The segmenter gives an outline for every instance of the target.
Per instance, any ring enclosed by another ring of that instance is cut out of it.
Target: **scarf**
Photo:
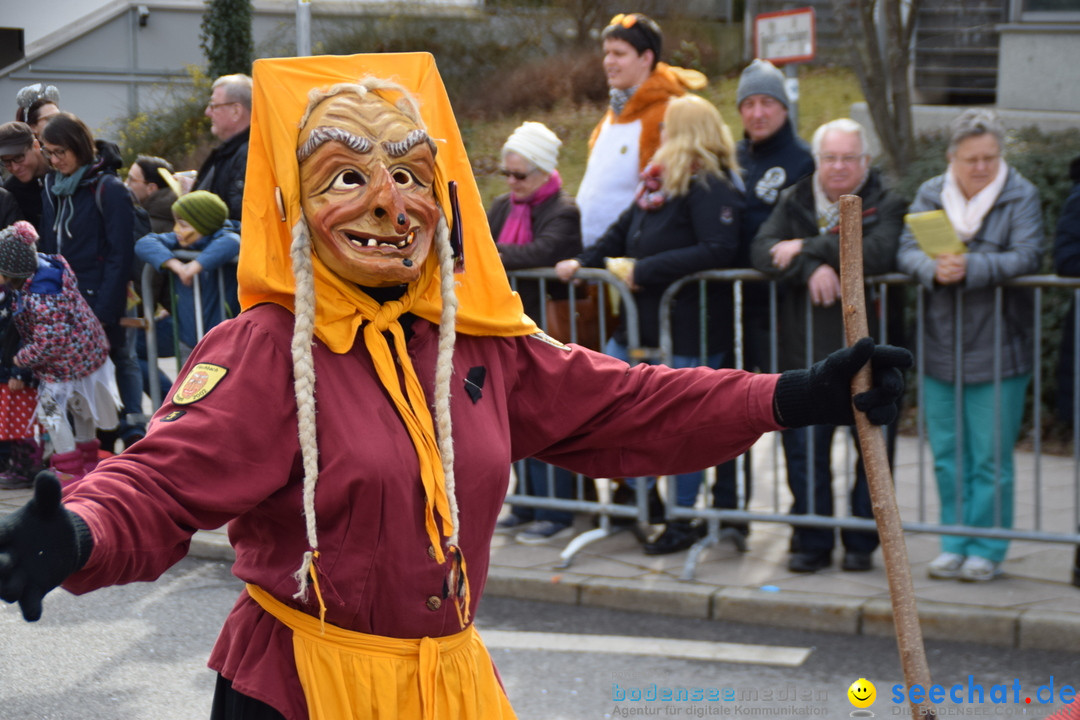
[[[649,163],[639,176],[640,182],[635,191],[634,202],[642,209],[648,211],[656,210],[662,207],[669,197],[663,187],[663,168],[659,164]]]
[[[90,167],[89,165],[83,165],[70,175],[66,176],[62,175],[59,171],[54,171],[54,181],[51,189],[53,194],[59,197],[71,196],[75,193],[79,185],[85,174]]]
[[[1008,166],[1002,158],[999,162],[997,175],[988,185],[969,199],[965,197],[956,179],[952,162],[947,169],[941,195],[942,207],[961,241],[967,243],[975,236],[982,224],[985,217],[993,207],[1003,188],[1008,174]]]
[[[821,184],[819,172],[815,171],[812,177],[812,183],[816,213],[819,231],[823,233],[838,225],[840,216],[839,201],[830,201]],[[844,194],[858,194],[864,187],[870,175],[870,171],[868,168],[861,181],[851,192]]]
[[[511,194],[510,198],[512,207],[507,219],[500,232],[497,242],[503,245],[527,245],[533,241],[532,222],[532,210],[539,205],[558,193],[562,186],[561,178],[557,171],[552,171],[550,178],[529,196],[520,199]]]
[[[619,117],[629,100],[637,90],[638,86],[627,89],[623,89],[609,88],[609,98],[610,106],[615,117]]]

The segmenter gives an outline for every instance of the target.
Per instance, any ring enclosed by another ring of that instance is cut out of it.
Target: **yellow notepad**
[[[935,258],[940,254],[961,254],[967,252],[967,247],[958,237],[946,214],[943,210],[928,211],[906,214],[904,220],[911,229],[919,245],[931,258]]]

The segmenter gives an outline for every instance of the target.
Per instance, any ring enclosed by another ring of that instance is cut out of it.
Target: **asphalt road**
[[[813,633],[486,597],[477,616],[481,632],[490,635],[491,651],[521,720],[586,720],[615,717],[848,717],[855,709],[846,695],[850,684],[862,677],[875,684],[878,697],[870,709],[878,717],[911,717],[905,706],[891,702],[892,686],[902,680],[895,643],[892,639]],[[0,606],[0,719],[112,719],[198,720],[208,717],[214,676],[204,665],[220,626],[241,587],[224,564],[186,559],[158,581],[102,590],[77,599],[61,590],[47,597],[44,618],[34,625],[23,622],[16,607]],[[1052,675],[1056,701],[1066,685],[1080,686],[1080,654],[1021,651],[951,643],[929,643],[927,650],[933,679],[947,690],[960,683],[965,703],[943,702],[941,716],[1043,718],[1061,703],[1038,704],[1037,691],[1046,699]],[[764,664],[691,659],[683,655],[717,655],[755,653]],[[634,700],[635,694],[665,693],[671,692],[672,700]],[[967,702],[969,686],[983,688],[983,704]],[[994,686],[1007,688],[1007,703],[993,703]],[[532,650],[540,642],[562,649]],[[691,700],[694,688],[701,689],[702,700]],[[756,647],[731,647],[717,643],[739,643]],[[1018,682],[1020,703],[1011,701]]]

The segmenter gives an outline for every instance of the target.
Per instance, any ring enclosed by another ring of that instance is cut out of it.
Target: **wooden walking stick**
[[[886,570],[902,668],[910,699],[910,688],[917,684],[929,689],[930,676],[918,617],[906,544],[904,538],[882,431],[871,424],[864,413],[854,410],[857,431]],[[869,335],[865,301],[862,243],[862,200],[857,195],[843,195],[840,199],[840,268],[843,315],[846,342],[849,347],[859,339]],[[852,379],[852,395],[871,389],[871,370],[869,362]],[[932,705],[922,702],[911,704],[912,720],[924,720],[937,718]]]

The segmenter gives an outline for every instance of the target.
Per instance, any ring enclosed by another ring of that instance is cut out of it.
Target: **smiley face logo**
[[[873,704],[876,697],[876,688],[871,682],[864,678],[860,678],[848,688],[848,698],[852,705],[857,708],[868,708]]]

